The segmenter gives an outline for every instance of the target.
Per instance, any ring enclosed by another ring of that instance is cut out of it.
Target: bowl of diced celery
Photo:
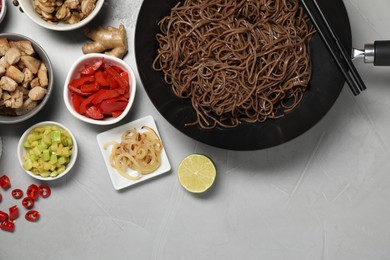
[[[35,178],[41,180],[55,180],[67,174],[76,162],[77,154],[77,143],[75,138],[71,131],[61,124],[53,121],[44,121],[32,126],[24,132],[18,143],[18,158],[21,166],[27,174]]]

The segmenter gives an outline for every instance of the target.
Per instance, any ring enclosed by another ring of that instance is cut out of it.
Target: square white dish
[[[162,140],[157,128],[156,124],[152,116],[147,116],[128,123],[98,134],[97,137],[98,144],[104,159],[105,164],[107,168],[111,181],[115,189],[118,190],[125,188],[144,181],[168,172],[171,170],[171,167],[164,147],[161,153],[161,164],[157,170],[149,174],[143,175],[140,179],[136,180],[130,180],[125,178],[118,173],[115,168],[112,167],[109,161],[109,159],[111,152],[111,148],[104,149],[104,145],[109,142],[113,141],[120,142],[122,134],[127,130],[134,128],[136,128],[138,132],[142,132],[141,127],[144,126],[148,126],[157,132],[161,140]],[[136,173],[133,169],[128,169],[127,171],[130,175]]]

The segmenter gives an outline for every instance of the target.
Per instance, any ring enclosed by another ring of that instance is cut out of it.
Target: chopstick
[[[323,41],[329,50],[333,58],[337,64],[340,69],[352,92],[356,96],[362,91],[366,89],[366,87],[364,83],[351,60],[351,55],[349,55],[345,48],[342,44],[340,40],[332,26],[329,22],[317,1],[318,0],[300,0],[309,15],[313,23],[320,35]]]

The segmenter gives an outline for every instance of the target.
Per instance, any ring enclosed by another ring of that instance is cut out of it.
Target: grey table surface
[[[26,35],[40,43],[47,51],[55,69],[55,88],[53,96],[43,113],[21,124],[0,126],[0,132],[3,142],[3,153],[0,159],[0,173],[10,176],[13,187],[23,188],[36,181],[24,174],[16,159],[17,142],[24,130],[34,123],[45,120],[53,120],[64,124],[74,132],[79,142],[79,158],[73,171],[64,178],[50,184],[53,191],[52,196],[35,205],[42,215],[40,222],[30,224],[21,217],[17,220],[15,233],[0,232],[0,259],[251,259],[333,259],[388,259],[390,255],[390,159],[390,68],[374,66],[354,61],[369,89],[355,98],[346,85],[331,111],[317,125],[299,137],[285,144],[265,150],[245,152],[230,151],[204,145],[182,134],[169,124],[152,105],[137,75],[138,92],[132,112],[118,125],[149,115],[153,116],[161,134],[172,168],[170,172],[160,177],[120,191],[114,190],[97,144],[96,135],[111,128],[107,126],[92,126],[73,118],[66,109],[62,99],[62,89],[68,69],[81,54],[81,46],[86,40],[81,30],[70,32],[53,32],[35,25],[9,1],[7,16],[0,26],[0,32],[14,32]],[[386,0],[344,0],[351,23],[354,47],[360,47],[375,40],[390,39],[390,2]],[[216,161],[218,176],[211,192],[198,196],[188,193],[180,185],[177,178],[177,167],[185,156],[194,152],[207,154]],[[106,0],[101,15],[90,24],[117,26],[122,23],[126,26],[129,39],[129,52],[125,59],[135,70],[134,33],[141,0],[124,1]],[[0,209],[5,211],[14,201],[5,191]]]

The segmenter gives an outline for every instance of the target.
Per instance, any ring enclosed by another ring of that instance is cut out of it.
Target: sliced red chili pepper
[[[19,214],[19,210],[17,206],[18,205],[15,205],[9,208],[9,219],[12,221],[16,219],[17,217],[18,219]]]
[[[85,100],[85,98],[78,94],[74,93],[73,95],[72,93],[72,104],[74,108],[76,111],[76,112],[80,113],[80,107],[81,103]]]
[[[93,98],[92,102],[94,105],[98,105],[100,103],[104,100],[116,97],[120,95],[120,93],[116,90],[111,90],[101,89],[103,90],[99,90],[95,95],[94,100]]]
[[[34,200],[32,198],[26,197],[22,200],[22,205],[27,209],[31,209],[34,205]]]
[[[89,93],[97,92],[100,88],[100,86],[96,81],[94,82],[85,84],[80,87],[80,89],[82,92]]]
[[[15,228],[15,224],[12,222],[7,220],[3,222],[2,221],[1,228],[2,230],[10,232],[14,232]]]
[[[70,81],[69,85],[71,85],[76,88],[78,88],[83,85],[87,83],[93,82],[95,81],[95,77],[93,76],[81,76],[83,77],[76,78]]]
[[[9,215],[5,212],[0,210],[0,223],[8,219]]]
[[[98,70],[95,74],[95,79],[98,84],[102,87],[107,87],[109,86],[109,82],[108,82],[104,72],[103,72],[100,70]]]
[[[103,62],[103,60],[105,59],[101,58],[92,65],[86,65],[80,72],[81,75],[92,75],[102,66]]]
[[[114,65],[106,65],[109,66],[119,73],[120,73],[124,71],[121,67]]]
[[[108,82],[110,89],[119,89],[119,85],[115,79],[110,75],[107,72],[106,74],[106,78]]]
[[[45,185],[40,185],[39,188],[39,193],[41,197],[46,198],[50,196],[51,194],[51,190],[49,186]]]
[[[93,93],[85,92],[81,91],[81,89],[69,84],[68,87],[68,89],[72,92],[70,93],[74,93],[82,96],[86,96],[86,97],[92,94]]]
[[[33,184],[31,184],[27,189],[26,193],[28,197],[33,199],[36,200],[38,198],[39,194],[39,189],[37,185]]]
[[[120,101],[124,102],[128,102],[128,99],[126,98],[122,95],[117,97],[116,97],[105,100],[107,103],[111,103]]]
[[[38,211],[34,210],[29,210],[25,215],[25,219],[29,221],[34,222],[38,221],[40,217],[40,213]]]
[[[20,189],[15,189],[11,191],[12,196],[16,199],[20,199],[23,195],[23,191]]]
[[[120,89],[125,90],[128,88],[129,84],[129,82],[124,79],[116,70],[109,66],[105,66],[107,67],[105,68],[108,74],[112,76],[118,84]]]
[[[1,187],[6,190],[11,186],[11,184],[10,180],[7,175],[2,175],[0,178],[0,187]]]
[[[97,94],[96,92],[95,94],[91,95],[84,100],[82,102],[80,105],[79,109],[79,113],[81,114],[85,114],[87,110],[91,105],[92,104],[92,100],[94,99]]]
[[[87,110],[85,114],[88,117],[94,119],[103,119],[104,117],[103,113],[95,106],[90,106]]]
[[[126,107],[128,103],[129,102],[111,102],[111,103],[106,101],[102,101],[99,106],[100,109],[103,114],[111,115],[112,112],[119,111],[123,111]]]
[[[124,71],[123,70],[120,74],[120,76],[128,82],[129,82],[129,76],[128,72]]]

